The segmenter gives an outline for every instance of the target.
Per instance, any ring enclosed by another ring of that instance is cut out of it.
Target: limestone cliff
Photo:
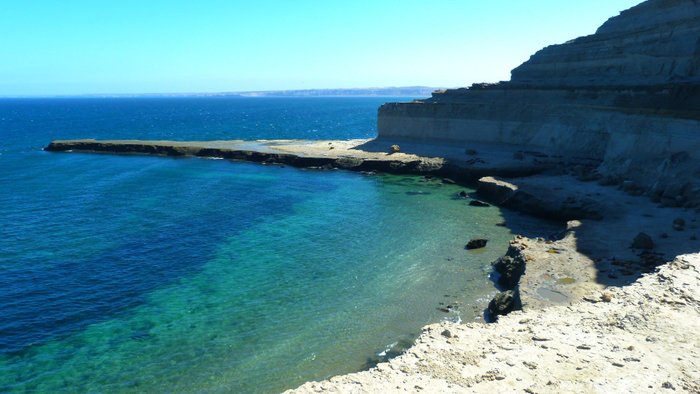
[[[637,87],[659,84],[675,84],[700,83],[700,3],[696,0],[654,0],[645,2],[610,19],[593,35],[576,39],[564,44],[550,46],[536,53],[525,63],[512,71],[512,83],[554,87],[627,86]]]
[[[700,90],[700,0],[648,0],[608,20],[595,34],[545,48],[535,54],[526,62],[513,70],[511,81],[497,84],[478,84],[468,88],[435,92],[431,98],[410,103],[388,103],[379,108],[379,138],[458,144],[467,147],[477,143],[512,144],[571,161],[586,160],[599,164],[597,171],[610,181],[623,182],[634,192],[645,192],[668,205],[700,206]]]

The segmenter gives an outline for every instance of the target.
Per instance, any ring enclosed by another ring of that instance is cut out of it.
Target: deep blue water
[[[498,208],[473,208],[453,197],[461,188],[415,177],[372,176],[340,171],[317,171],[216,160],[54,153],[40,150],[51,140],[72,138],[197,140],[298,138],[315,139],[369,138],[375,136],[376,110],[387,98],[118,98],[110,99],[0,99],[0,392],[275,392],[311,380],[365,368],[369,361],[410,341],[424,324],[445,319],[477,319],[487,296],[495,291],[487,277],[489,262],[506,249],[510,231],[494,225],[502,220]],[[468,237],[489,234],[489,248],[478,253],[465,252],[463,246]],[[448,315],[436,308],[449,302],[461,307]]]

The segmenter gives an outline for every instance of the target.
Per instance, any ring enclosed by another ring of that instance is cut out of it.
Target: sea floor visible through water
[[[202,139],[291,137],[308,138],[303,132],[281,131],[296,128],[314,130],[308,119],[320,119],[331,138],[367,138],[379,99],[296,101],[202,101],[124,102],[106,101],[30,103],[0,102],[0,124],[9,141],[0,152],[0,392],[276,392],[313,380],[364,369],[408,346],[424,325],[443,320],[478,320],[495,289],[489,278],[490,262],[505,252],[513,232],[502,224],[505,214],[510,225],[547,232],[548,224],[491,207],[472,207],[456,194],[466,188],[416,176],[370,175],[340,171],[323,171],[215,160],[43,152],[39,149],[51,139],[80,137]],[[256,133],[211,132],[171,118],[173,103],[192,110],[192,120],[205,108],[222,129],[245,130],[242,112],[261,119],[276,111],[287,117]],[[152,130],[128,131],[132,124],[160,114],[164,117]],[[474,237],[490,239],[486,249],[465,251],[464,244]],[[369,127],[367,132],[336,136],[338,128]],[[356,111],[354,117],[336,119],[350,107]]]

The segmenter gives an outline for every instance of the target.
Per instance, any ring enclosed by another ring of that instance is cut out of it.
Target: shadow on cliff
[[[412,154],[427,157],[461,157],[465,156],[465,147],[461,144],[453,144],[443,143],[439,144],[423,142],[420,143],[403,139],[394,139],[382,137],[378,137],[355,147],[352,149],[370,152],[377,152],[392,153],[392,145],[397,145],[402,153]]]

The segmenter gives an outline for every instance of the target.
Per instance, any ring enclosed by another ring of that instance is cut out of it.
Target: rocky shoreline
[[[517,312],[501,318],[497,324],[456,324],[446,322],[425,327],[415,345],[402,355],[371,370],[332,378],[323,382],[310,382],[290,392],[303,393],[333,392],[340,393],[407,392],[517,392],[538,393],[561,392],[700,392],[700,349],[697,338],[700,319],[700,254],[680,256],[629,286],[612,288],[591,293],[583,302]]]

